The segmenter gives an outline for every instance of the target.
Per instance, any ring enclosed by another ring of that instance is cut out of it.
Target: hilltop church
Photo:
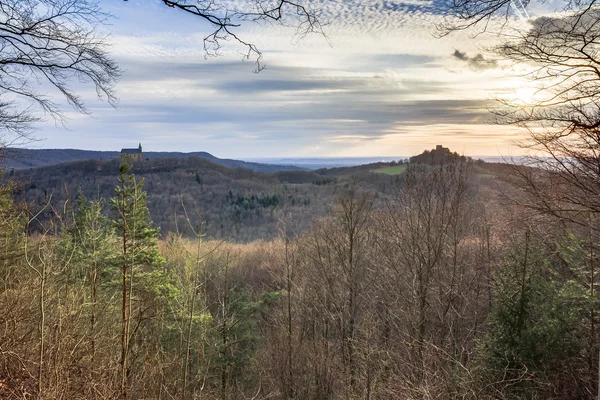
[[[141,161],[143,160],[142,155],[142,147],[140,142],[138,148],[128,149],[122,149],[120,154],[121,160],[122,162],[127,161]]]

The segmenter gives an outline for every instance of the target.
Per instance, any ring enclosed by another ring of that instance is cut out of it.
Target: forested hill
[[[72,149],[30,149],[10,148],[4,150],[2,156],[2,166],[8,170],[12,169],[17,170],[58,164],[72,161],[95,160],[111,160],[120,158],[120,151],[96,151]],[[232,168],[244,168],[261,172],[273,172],[291,170],[302,170],[302,168],[289,165],[264,164],[230,159],[222,159],[214,156],[206,152],[193,152],[189,153],[175,152],[142,152],[145,159],[170,158],[180,158],[197,157],[208,160],[214,163]]]
[[[225,238],[240,242],[273,238],[277,232],[277,221],[284,215],[293,221],[298,232],[308,227],[313,218],[328,215],[335,200],[352,179],[357,179],[361,187],[383,193],[390,190],[393,184],[399,178],[369,172],[369,166],[363,166],[362,173],[353,167],[351,176],[348,169],[309,171],[283,171],[272,174],[237,168],[229,168],[198,157],[182,158],[156,158],[134,164],[132,171],[138,179],[144,178],[151,218],[163,233],[178,230],[184,234],[191,233],[184,217],[182,202],[191,214],[197,208],[201,216],[207,221],[206,234],[213,238]],[[62,209],[66,199],[73,201],[79,188],[90,199],[104,198],[108,201],[104,211],[109,214],[108,199],[113,196],[118,176],[119,160],[86,160],[8,172],[5,178],[14,180],[20,188],[16,196],[26,200],[33,208],[41,209],[50,197],[55,208]]]

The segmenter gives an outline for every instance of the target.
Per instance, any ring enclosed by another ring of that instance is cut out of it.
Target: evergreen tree
[[[67,261],[66,279],[70,283],[82,282],[89,287],[89,296],[91,301],[85,303],[90,305],[90,319],[91,353],[93,361],[96,351],[96,326],[98,318],[98,309],[104,307],[98,307],[99,297],[99,289],[101,285],[110,283],[116,272],[113,268],[114,264],[116,245],[113,228],[110,224],[108,217],[103,214],[104,200],[89,201],[80,190],[76,203],[76,211],[73,217],[73,225],[64,232],[58,251],[62,254],[62,259]]]
[[[523,248],[514,248],[495,275],[493,306],[489,318],[489,331],[479,344],[480,377],[486,387],[498,391],[492,395],[504,398],[550,398],[561,392],[560,398],[580,398],[581,393],[572,390],[578,387],[558,388],[555,383],[566,380],[559,377],[570,372],[565,366],[576,367],[582,343],[579,339],[583,327],[582,316],[586,307],[586,292],[577,282],[560,278],[552,268],[552,254],[543,254],[540,245],[531,243],[528,233]]]
[[[122,243],[121,250],[122,313],[121,320],[121,357],[120,361],[121,373],[121,392],[124,399],[129,398],[128,378],[133,371],[127,360],[132,350],[130,345],[136,335],[141,339],[135,342],[142,346],[155,345],[154,337],[144,337],[142,321],[147,325],[152,322],[156,323],[157,318],[145,318],[151,313],[161,311],[161,301],[173,296],[177,291],[173,284],[165,267],[165,259],[160,255],[158,247],[158,231],[152,227],[149,211],[146,204],[146,194],[143,190],[143,180],[137,182],[135,176],[129,173],[131,167],[127,164],[121,164],[120,173],[114,196],[111,200],[111,207],[115,214],[114,225]],[[131,328],[135,320],[134,330]]]
[[[22,244],[25,237],[26,214],[23,209],[14,204],[12,196],[14,186],[10,183],[4,186],[0,186],[0,285],[0,291],[4,290],[17,284],[16,277],[12,276],[15,263],[22,255]],[[2,176],[2,171],[0,171],[0,179]]]
[[[99,275],[109,273],[108,267],[114,263],[115,242],[114,229],[107,216],[101,213],[105,203],[104,199],[96,201],[89,201],[80,190],[76,202],[76,209],[73,215],[73,225],[65,230],[61,239],[60,249],[70,266],[68,276],[70,281],[79,281],[83,280],[89,282],[99,279]]]

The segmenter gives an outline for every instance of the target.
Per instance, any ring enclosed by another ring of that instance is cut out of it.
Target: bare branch
[[[245,8],[229,7],[215,0],[162,0],[166,6],[180,10],[198,17],[209,23],[213,31],[204,38],[204,49],[208,57],[218,56],[222,47],[222,42],[232,39],[242,45],[246,50],[242,55],[243,60],[255,59],[256,65],[255,72],[259,72],[266,67],[261,62],[263,56],[261,51],[256,45],[241,38],[237,32],[242,26],[244,22],[267,23],[272,23],[284,26],[292,26],[296,28],[296,34],[297,38],[303,38],[310,34],[315,33],[325,36],[319,14],[307,6],[299,2],[287,0],[254,0],[244,3]]]
[[[115,105],[117,100],[113,85],[121,73],[117,65],[109,56],[106,37],[100,34],[98,28],[105,23],[109,15],[103,12],[96,2],[84,0],[9,0],[0,2],[0,132],[10,132],[25,139],[30,135],[32,124],[40,119],[35,112],[40,110],[61,122],[65,119],[61,106],[38,88],[49,87],[60,94],[72,108],[80,112],[87,113],[84,102],[71,85],[73,81],[93,85],[99,98],[105,99],[111,104]]]

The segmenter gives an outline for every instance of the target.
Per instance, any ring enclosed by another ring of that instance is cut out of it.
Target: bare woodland
[[[89,201],[81,195],[75,205],[56,210],[49,201],[54,217],[42,223],[25,205],[11,203],[8,192],[3,196],[2,313],[2,398],[165,398],[325,398],[594,398],[597,361],[597,314],[595,309],[596,234],[575,224],[556,224],[551,217],[525,218],[526,208],[502,202],[492,185],[482,185],[471,160],[460,159],[443,165],[411,164],[392,195],[386,197],[352,184],[341,192],[329,216],[315,220],[304,234],[291,236],[293,222],[282,217],[277,223],[278,239],[240,244],[205,239],[205,227],[194,208],[181,207],[194,234],[186,238],[173,231],[160,238],[150,224],[144,189],[131,173],[123,169],[110,204],[109,217],[102,213],[104,200]],[[44,225],[32,234],[34,224]]]
[[[536,19],[527,30],[508,37],[495,51],[507,59],[533,67],[526,75],[539,89],[534,105],[518,105],[508,102],[497,112],[499,122],[518,125],[531,133],[527,146],[543,151],[544,157],[533,158],[531,165],[504,166],[491,178],[478,175],[474,161],[464,157],[433,165],[413,162],[387,192],[348,180],[325,217],[314,218],[300,231],[285,213],[276,216],[277,238],[241,244],[207,239],[207,228],[199,207],[183,203],[179,212],[188,228],[185,237],[176,229],[160,234],[150,220],[145,182],[122,165],[111,196],[56,203],[51,195],[35,206],[17,199],[12,181],[0,188],[0,399],[396,399],[400,398],[589,399],[597,397],[599,340],[598,279],[598,221],[600,180],[597,39],[597,12],[594,1],[566,3],[562,17]],[[73,78],[95,86],[99,95],[115,101],[112,85],[120,73],[95,30],[104,17],[93,2],[70,0],[0,1],[1,113],[4,141],[28,139],[39,108],[60,119],[61,108],[28,85],[37,77],[51,84],[76,110],[85,111],[84,105],[68,85]],[[232,10],[219,3],[164,1],[165,5],[206,19],[216,30],[207,39],[207,50],[217,50],[225,37],[237,39],[260,61],[259,49],[237,37],[234,28],[247,21],[283,22],[290,9],[301,35],[321,30],[311,10],[291,1],[251,2],[251,9]],[[481,26],[499,13],[509,16],[507,1],[466,0],[448,5],[453,14],[444,32]]]

